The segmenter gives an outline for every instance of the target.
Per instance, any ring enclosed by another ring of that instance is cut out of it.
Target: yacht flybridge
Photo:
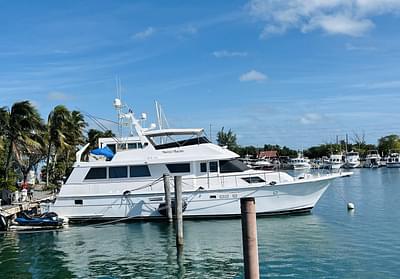
[[[125,218],[140,219],[163,218],[164,197],[163,174],[169,174],[171,181],[171,192],[173,192],[173,176],[182,176],[184,213],[184,218],[208,218],[236,216],[240,215],[240,197],[256,197],[257,213],[267,215],[309,211],[314,207],[333,179],[346,176],[352,173],[341,173],[318,175],[307,174],[301,177],[293,177],[284,172],[274,171],[252,170],[238,160],[239,156],[226,148],[213,144],[204,136],[203,129],[174,129],[152,126],[144,128],[141,120],[136,119],[131,109],[123,113],[124,107],[119,99],[116,99],[114,105],[118,111],[119,123],[130,129],[131,133],[126,137],[99,139],[99,149],[88,154],[87,145],[77,152],[73,171],[61,189],[54,203],[50,206],[50,210],[55,211],[58,215],[71,221],[84,221]]]

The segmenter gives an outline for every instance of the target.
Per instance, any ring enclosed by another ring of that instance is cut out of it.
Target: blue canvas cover
[[[102,148],[98,148],[91,151],[90,153],[96,155],[101,155],[105,156],[109,160],[113,158],[114,154],[110,148],[106,146],[107,147]]]

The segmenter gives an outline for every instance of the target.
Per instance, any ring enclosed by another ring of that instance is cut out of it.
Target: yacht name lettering
[[[182,150],[170,150],[168,151],[166,150],[161,152],[166,153],[180,153],[185,151]]]

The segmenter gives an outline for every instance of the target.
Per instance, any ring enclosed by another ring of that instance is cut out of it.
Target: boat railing
[[[273,185],[287,181],[281,179],[281,175],[276,172],[268,172],[264,171],[262,172],[241,173],[229,174],[224,174],[222,175],[219,173],[213,176],[209,175],[202,177],[182,177],[183,181],[190,182],[186,184],[197,187],[210,188],[211,184],[213,187],[217,185],[223,188],[228,185],[231,186],[239,187],[240,185],[245,186],[245,182],[239,183],[239,179],[246,178],[251,178],[257,176],[265,181],[260,183],[267,185]],[[316,178],[333,174],[329,169],[321,169],[321,171],[313,173],[308,173],[293,178],[296,180]],[[268,174],[276,174],[274,175],[268,178]],[[253,184],[258,184],[257,182]],[[273,184],[269,184],[272,182]]]

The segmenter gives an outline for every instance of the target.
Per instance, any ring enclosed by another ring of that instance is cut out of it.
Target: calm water
[[[70,227],[59,232],[25,233],[9,233],[0,235],[0,278],[242,278],[241,226],[239,219],[216,221],[184,221],[185,241],[184,254],[177,260],[174,232],[168,225],[160,223],[136,223],[109,225],[98,228],[94,226]],[[259,253],[262,278],[400,278],[400,169],[355,170],[354,176],[338,180],[331,186],[310,215],[269,218],[258,218]],[[348,213],[343,198],[354,203],[357,207],[353,213]]]

